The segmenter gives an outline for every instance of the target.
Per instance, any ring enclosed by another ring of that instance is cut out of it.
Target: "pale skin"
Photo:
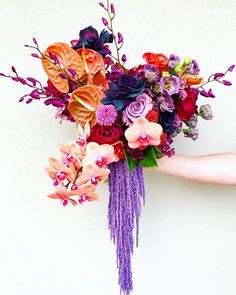
[[[201,156],[190,156],[176,155],[170,158],[166,157],[166,156],[158,160],[159,167],[157,168],[159,172],[173,176],[195,181],[209,183],[213,184],[230,185],[236,185],[236,153],[221,153],[219,154],[213,154]]]

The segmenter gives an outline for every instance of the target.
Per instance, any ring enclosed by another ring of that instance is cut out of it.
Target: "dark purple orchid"
[[[96,51],[103,56],[107,55],[106,54],[106,50],[104,49],[104,45],[107,43],[111,43],[113,42],[113,38],[111,34],[108,31],[104,30],[99,35],[97,30],[91,26],[88,27],[80,31],[78,43],[72,47],[75,50],[85,47],[86,48],[92,49]]]
[[[105,91],[105,93],[107,97],[103,100],[103,104],[113,104],[118,110],[122,110],[133,101],[135,100],[138,95],[144,92],[145,88],[145,84],[143,80],[126,74],[122,74],[124,75],[121,75],[118,81],[109,83],[109,90]]]

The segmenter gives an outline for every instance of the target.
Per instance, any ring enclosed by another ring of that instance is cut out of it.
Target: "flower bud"
[[[127,60],[127,58],[125,54],[123,54],[121,58],[122,62],[124,62],[124,64]]]
[[[183,66],[185,66],[191,63],[192,61],[192,59],[190,58],[185,58],[183,62]]]
[[[119,31],[118,33],[118,44],[123,43],[123,37],[121,33]]]
[[[232,72],[234,70],[235,66],[236,65],[231,65],[228,70],[228,71]]]
[[[226,86],[231,86],[233,84],[229,81],[225,80],[223,80],[223,84]]]
[[[115,8],[113,4],[110,5],[111,13],[114,14],[115,14]]]
[[[102,17],[102,21],[105,26],[108,26],[108,22],[106,18]]]

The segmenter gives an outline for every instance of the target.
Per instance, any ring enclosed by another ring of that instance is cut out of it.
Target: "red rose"
[[[88,139],[88,142],[95,142],[99,144],[114,144],[118,142],[122,134],[122,130],[120,125],[117,123],[116,123],[111,126],[102,126],[98,124],[97,124],[92,128],[91,133]]]
[[[168,63],[168,59],[165,55],[161,54],[149,53],[145,53],[143,56],[143,57],[147,63],[155,66],[161,71],[166,71],[167,69]]]
[[[185,89],[185,90],[187,94],[186,98],[183,100],[179,99],[181,98],[176,98],[174,101],[176,112],[180,119],[181,120],[185,122],[189,120],[194,113],[197,113],[197,107],[196,103],[198,96],[199,92],[197,89],[193,88],[187,88],[189,89]]]
[[[157,123],[158,121],[159,116],[159,112],[156,110],[150,110],[146,116],[145,118],[150,122],[152,122]]]

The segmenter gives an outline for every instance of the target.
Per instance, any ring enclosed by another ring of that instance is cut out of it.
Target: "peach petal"
[[[61,78],[59,74],[64,72],[63,70],[49,61],[49,52],[55,55],[59,60],[61,66],[66,72],[68,68],[72,68],[77,74],[79,79],[83,75],[84,71],[84,66],[81,58],[78,53],[77,53],[68,45],[65,43],[60,42],[52,44],[48,47],[44,53],[44,55],[48,57],[48,59],[46,58],[42,59],[42,64],[45,71],[48,77],[56,88],[63,93],[69,93],[69,87],[68,80]]]

